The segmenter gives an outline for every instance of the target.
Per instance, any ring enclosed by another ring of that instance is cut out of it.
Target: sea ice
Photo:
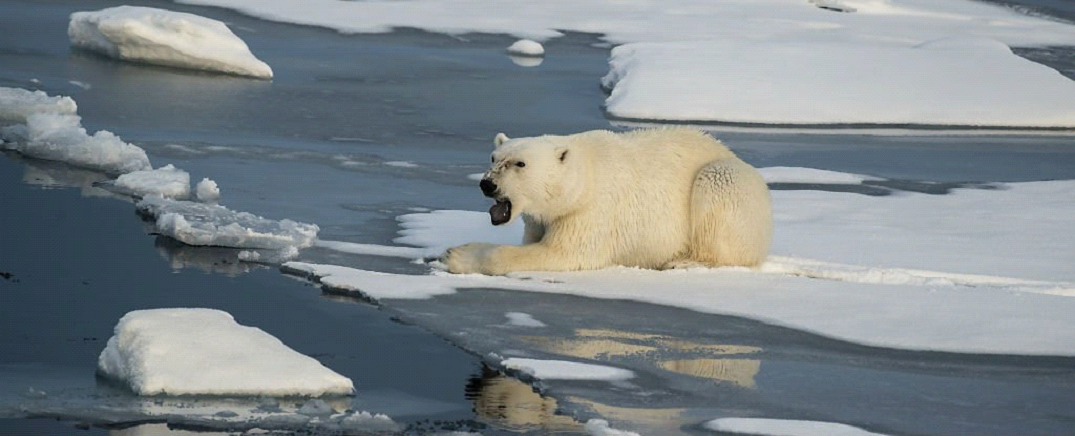
[[[77,104],[68,97],[49,96],[41,91],[29,91],[21,89],[0,87],[0,143],[3,147],[34,158],[62,162],[75,166],[113,174],[152,169],[145,151],[139,147],[122,141],[119,137],[107,131],[98,131],[91,137],[81,125],[81,118],[76,114]]]
[[[812,421],[752,418],[720,418],[703,424],[704,428],[717,432],[752,435],[779,436],[885,436],[881,434],[870,432],[846,424]]]
[[[509,312],[504,314],[508,319],[508,324],[515,326],[537,328],[546,327],[546,324],[534,318],[530,314],[519,312]]]
[[[268,219],[245,212],[237,212],[220,205],[166,199],[160,196],[153,195],[144,197],[136,206],[139,213],[155,220],[157,229],[162,234],[189,245],[214,246],[242,248],[254,248],[278,250],[291,250],[309,247],[314,243],[319,229],[317,225],[297,222],[286,219],[278,221]]]
[[[0,87],[0,123],[26,123],[26,117],[33,114],[50,113],[60,115],[75,115],[77,111],[77,105],[70,97],[62,96],[50,96],[41,90],[33,91],[17,88]]]
[[[76,12],[71,15],[68,34],[72,45],[104,54],[118,59],[174,67],[227,73],[268,79],[273,77],[272,69],[253,55],[244,41],[239,38],[222,22],[192,14],[147,7],[127,6],[118,6],[91,12]]]
[[[1075,27],[1067,22],[1022,14],[1004,6],[965,0],[800,0],[611,2],[592,0],[565,2],[520,2],[477,0],[413,0],[404,2],[315,0],[177,0],[182,3],[225,7],[265,19],[327,27],[343,32],[387,32],[403,26],[450,34],[480,33],[507,34],[542,42],[562,35],[564,31],[598,34],[611,44],[629,44],[616,50],[604,86],[614,89],[605,104],[612,116],[628,119],[774,124],[835,124],[864,123],[1009,127],[1075,127],[1072,82],[1049,68],[1029,62],[1008,51],[971,44],[939,50],[926,42],[958,38],[991,42],[1001,47],[1075,46]],[[527,65],[523,57],[512,55],[512,61]]]
[[[522,39],[513,43],[507,48],[507,52],[514,55],[538,57],[539,56],[543,56],[545,53],[544,47],[541,43],[527,39]]]
[[[294,351],[272,336],[257,328],[240,325],[226,312],[210,309],[176,308],[131,311],[121,318],[98,361],[98,371],[103,376],[121,382],[140,395],[187,395],[302,396],[351,395],[354,390],[352,381],[321,365],[317,360]]]
[[[546,360],[523,358],[507,358],[500,363],[506,368],[520,371],[540,380],[586,380],[619,381],[630,379],[636,377],[632,371],[613,367],[560,360]]]
[[[151,170],[136,171],[120,175],[113,183],[113,187],[120,192],[131,194],[140,197],[150,195],[157,195],[173,199],[187,199],[190,195],[190,178],[189,173],[170,164],[163,167]]]
[[[640,436],[638,433],[615,429],[610,427],[608,422],[606,420],[598,419],[590,419],[584,424],[584,428],[590,436]]]
[[[611,90],[605,106],[611,116],[633,120],[672,120],[745,124],[812,125],[909,125],[1042,128],[1075,126],[1075,83],[1053,69],[1014,55],[1008,47],[997,41],[979,38],[952,38],[909,46],[873,43],[705,41],[629,44],[613,48],[609,73],[601,80],[604,87]]]
[[[1052,181],[1002,184],[988,189],[962,188],[945,195],[900,192],[886,197],[823,191],[773,191],[775,230],[772,257],[758,270],[734,268],[657,271],[623,268],[567,273],[519,273],[506,277],[455,275],[435,270],[432,276],[398,276],[328,265],[306,266],[311,276],[336,275],[331,286],[353,290],[378,289],[387,283],[444,293],[466,288],[496,288],[580,295],[593,298],[626,299],[711,313],[741,316],[863,344],[893,348],[961,352],[1042,355],[1070,355],[1075,347],[1075,325],[1068,314],[1075,310],[1075,272],[1069,266],[1075,255],[1075,235],[1070,232],[1075,214],[1075,181]],[[401,216],[400,242],[426,247],[424,254],[467,242],[519,244],[523,228],[491,228],[484,212],[436,211]],[[807,180],[850,181],[864,177],[788,169],[785,173],[809,176]]]
[[[809,168],[793,167],[764,167],[758,169],[764,180],[768,183],[837,184],[860,184],[864,181],[874,181],[883,179],[870,176]]]
[[[216,204],[220,198],[220,190],[216,182],[207,178],[203,178],[203,180],[198,183],[195,191],[197,200],[204,203]]]
[[[16,125],[0,130],[0,137],[3,137],[5,147],[34,158],[63,162],[75,166],[115,174],[151,169],[151,165],[145,151],[139,147],[125,142],[111,132],[101,130],[90,136],[80,123],[81,118],[76,115],[65,115],[50,113],[37,113],[26,116],[26,125]]]

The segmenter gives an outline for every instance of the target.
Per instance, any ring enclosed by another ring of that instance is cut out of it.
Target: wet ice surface
[[[132,205],[111,198],[97,183],[111,177],[34,161],[20,163],[4,158],[2,190],[7,205],[15,205],[11,192],[34,204],[3,213],[5,250],[0,251],[0,270],[14,275],[0,281],[3,356],[0,361],[0,414],[24,416],[10,405],[29,405],[45,415],[90,422],[102,415],[122,421],[145,419],[140,410],[174,406],[184,412],[156,419],[199,425],[195,409],[236,416],[274,404],[263,401],[167,398],[145,402],[96,382],[91,372],[115,321],[129,309],[211,305],[234,314],[243,324],[256,325],[356,382],[356,397],[344,407],[384,414],[411,428],[432,431],[426,419],[449,421],[471,430],[472,419],[506,431],[564,430],[585,435],[579,421],[606,418],[612,426],[648,434],[705,434],[701,424],[722,417],[759,417],[841,423],[883,434],[1071,434],[1070,398],[1075,397],[1071,358],[992,356],[888,350],[857,345],[749,320],[631,302],[487,289],[468,290],[425,300],[392,300],[378,311],[348,297],[325,297],[258,264],[236,262],[239,249],[193,247],[142,235]],[[66,13],[117,5],[106,1],[48,3],[4,1],[0,5],[0,86],[36,88],[75,98],[88,131],[107,130],[146,149],[155,165],[176,164],[196,180],[208,177],[219,183],[229,209],[317,224],[321,239],[365,244],[351,253],[314,246],[303,251],[299,260],[405,274],[424,274],[428,267],[376,251],[394,242],[399,215],[441,209],[485,210],[489,205],[467,175],[484,171],[493,135],[501,131],[518,136],[607,128],[598,80],[607,72],[607,49],[590,47],[597,38],[577,34],[545,43],[546,59],[536,68],[517,67],[503,51],[515,38],[469,34],[457,39],[408,30],[381,36],[342,36],[331,31],[265,23],[222,11],[147,1],[139,4],[190,11],[227,22],[277,74],[272,83],[128,64],[68,51]],[[900,196],[908,190],[944,194],[954,188],[995,183],[1075,178],[1070,136],[883,136],[739,131],[722,131],[717,135],[755,166],[812,168],[879,178],[856,185],[854,192]],[[480,369],[478,359],[450,345],[480,354],[495,368],[499,357],[578,361],[631,370],[636,376],[624,382],[535,380],[522,373]],[[818,174],[785,174],[776,189],[844,190]],[[307,400],[275,400],[293,419]],[[35,186],[75,186],[79,190],[21,191],[20,180]],[[0,420],[0,428],[31,429],[40,422]],[[16,252],[5,248],[10,234],[23,238]],[[42,215],[67,224],[43,228]],[[116,416],[102,413],[111,404],[122,405]],[[59,266],[41,259],[71,256]],[[421,327],[391,323],[392,315]]]

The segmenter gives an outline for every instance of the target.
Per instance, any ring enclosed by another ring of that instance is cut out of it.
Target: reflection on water
[[[501,429],[519,432],[532,432],[541,434],[558,433],[584,433],[582,426],[572,418],[556,414],[557,408],[556,400],[539,395],[531,386],[516,379],[504,375],[498,372],[483,368],[483,376],[472,378],[466,389],[466,396],[474,405],[474,409],[478,416],[491,425]]]
[[[22,181],[27,184],[47,188],[78,188],[82,197],[109,197],[123,199],[129,201],[129,197],[120,196],[96,186],[98,182],[109,181],[111,177],[103,173],[83,169],[60,163],[26,157],[14,152],[5,152],[4,156],[22,163],[24,167]]]
[[[761,361],[753,359],[710,359],[667,360],[658,362],[659,367],[665,370],[694,377],[708,379],[720,382],[729,382],[744,388],[756,388],[755,377],[760,369]]]
[[[706,343],[663,335],[656,335],[604,329],[574,329],[574,337],[524,336],[519,339],[541,350],[560,355],[584,359],[604,361],[614,363],[629,357],[634,364],[642,363],[654,370],[662,370],[718,382],[728,383],[745,388],[756,388],[755,376],[760,372],[761,360],[730,356],[758,354],[763,349],[750,346]]]
[[[328,397],[320,399],[293,398],[213,397],[190,396],[176,397],[138,397],[104,384],[93,390],[72,390],[30,399],[18,405],[21,416],[73,420],[111,429],[112,435],[167,435],[188,434],[183,430],[197,430],[200,435],[207,431],[225,431],[229,434],[256,429],[291,432],[298,431],[316,434],[396,432],[401,427],[386,416],[353,411],[350,397]],[[152,424],[130,426],[137,423]]]
[[[194,246],[187,245],[166,236],[157,236],[154,241],[154,245],[161,257],[167,261],[173,270],[191,268],[210,273],[218,273],[233,277],[243,274],[255,269],[267,268],[267,265],[240,260],[242,256],[249,259],[250,253],[258,253],[258,261],[266,263],[279,263],[274,261],[278,255],[272,250],[261,250],[239,249],[226,247]]]

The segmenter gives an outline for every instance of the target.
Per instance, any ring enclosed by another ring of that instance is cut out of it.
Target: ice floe
[[[846,424],[812,421],[756,418],[721,418],[703,423],[703,428],[724,433],[773,436],[885,436],[878,433],[869,432]]]
[[[536,57],[543,56],[545,52],[543,45],[539,42],[527,39],[521,39],[510,45],[507,49],[507,53],[519,56],[529,56]]]
[[[296,352],[274,337],[257,328],[240,325],[226,312],[210,309],[178,308],[131,311],[118,321],[114,333],[98,359],[98,370],[101,375],[122,383],[139,395],[191,395],[298,396],[350,395],[355,391],[351,380],[328,369],[312,358]]]
[[[195,196],[199,202],[215,204],[219,201],[221,193],[219,188],[216,182],[207,178],[205,178],[196,185]]]
[[[825,191],[773,191],[775,230],[772,257],[758,270],[733,268],[657,271],[623,268],[571,273],[520,273],[505,277],[448,274],[435,269],[430,276],[391,275],[331,265],[287,264],[322,280],[323,285],[385,299],[398,298],[400,286],[407,288],[406,298],[437,295],[468,288],[495,288],[580,295],[594,298],[625,299],[691,309],[700,312],[741,316],[867,345],[907,349],[1006,354],[1070,355],[1075,348],[1075,325],[1069,315],[1075,308],[1075,272],[1069,266],[1075,255],[1075,235],[1070,232],[1075,214],[1075,181],[1052,181],[1002,184],[987,189],[962,188],[945,195],[900,192],[884,197]],[[450,246],[470,242],[518,244],[522,236],[522,227],[492,228],[483,212],[435,211],[400,216],[401,236],[395,242],[421,246],[414,254],[433,255]],[[820,174],[794,168],[787,173],[809,175],[808,180],[846,181],[861,180],[861,175]]]
[[[82,126],[80,117],[76,115],[77,105],[70,97],[49,96],[41,91],[30,91],[22,89],[0,87],[0,143],[3,147],[34,158],[63,162],[70,165],[112,174],[117,174],[152,169],[144,149],[125,142],[111,132],[99,131],[90,136]]]
[[[612,117],[639,120],[676,120],[744,124],[815,125],[911,125],[932,126],[1075,127],[1075,83],[1055,70],[1014,55],[1006,45],[991,39],[952,38],[911,45],[899,45],[870,43],[702,41],[627,44],[613,49],[608,73],[601,82],[610,92],[605,108]]]
[[[155,221],[158,232],[189,245],[230,247],[295,251],[313,245],[319,230],[317,225],[298,222],[286,219],[280,220],[271,220],[246,212],[238,212],[219,205],[168,199],[155,195],[145,197],[136,204],[137,212]]]
[[[534,318],[530,314],[519,312],[509,312],[504,314],[508,320],[508,324],[515,326],[537,328],[546,327],[546,324]]]
[[[501,365],[508,369],[519,371],[540,380],[584,380],[617,381],[627,380],[636,377],[632,371],[613,367],[560,360],[547,360],[523,358],[509,358],[501,361]]]
[[[59,115],[75,115],[77,111],[77,103],[69,97],[63,96],[51,96],[40,90],[33,91],[17,88],[0,87],[0,122],[15,123],[26,123],[26,117],[33,114],[40,114],[49,113]]]
[[[90,12],[76,12],[71,14],[68,33],[72,45],[119,59],[173,67],[218,72],[261,78],[272,78],[273,73],[271,68],[252,54],[244,41],[239,38],[222,22],[192,14],[147,7],[129,6],[118,6]]]
[[[163,167],[151,170],[135,171],[120,175],[113,183],[113,188],[119,191],[141,197],[149,195],[157,195],[173,199],[187,199],[190,195],[190,174],[170,164]]]
[[[584,428],[590,436],[640,436],[638,433],[615,429],[610,427],[608,421],[600,419],[590,419],[585,423]]]
[[[1054,70],[1017,57],[1007,47],[1075,46],[1075,27],[1069,22],[1025,15],[1004,6],[964,0],[765,0],[730,2],[675,0],[656,2],[500,2],[484,0],[416,0],[404,2],[342,2],[334,0],[284,0],[267,3],[256,0],[178,0],[182,3],[225,7],[265,19],[332,28],[344,33],[385,32],[402,27],[452,34],[479,33],[508,34],[540,42],[563,35],[563,31],[597,34],[612,44],[628,44],[615,49],[604,84],[613,91],[605,103],[609,114],[625,119],[666,120],[757,124],[884,125],[1041,128],[1047,127],[1075,128],[1075,113],[1070,105],[1075,85]],[[513,62],[525,62],[521,56],[512,56]]]

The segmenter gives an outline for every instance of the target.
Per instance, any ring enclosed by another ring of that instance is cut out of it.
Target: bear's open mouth
[[[511,217],[511,211],[512,205],[510,200],[506,198],[498,198],[493,206],[490,207],[489,212],[492,225],[500,225],[508,222]]]

